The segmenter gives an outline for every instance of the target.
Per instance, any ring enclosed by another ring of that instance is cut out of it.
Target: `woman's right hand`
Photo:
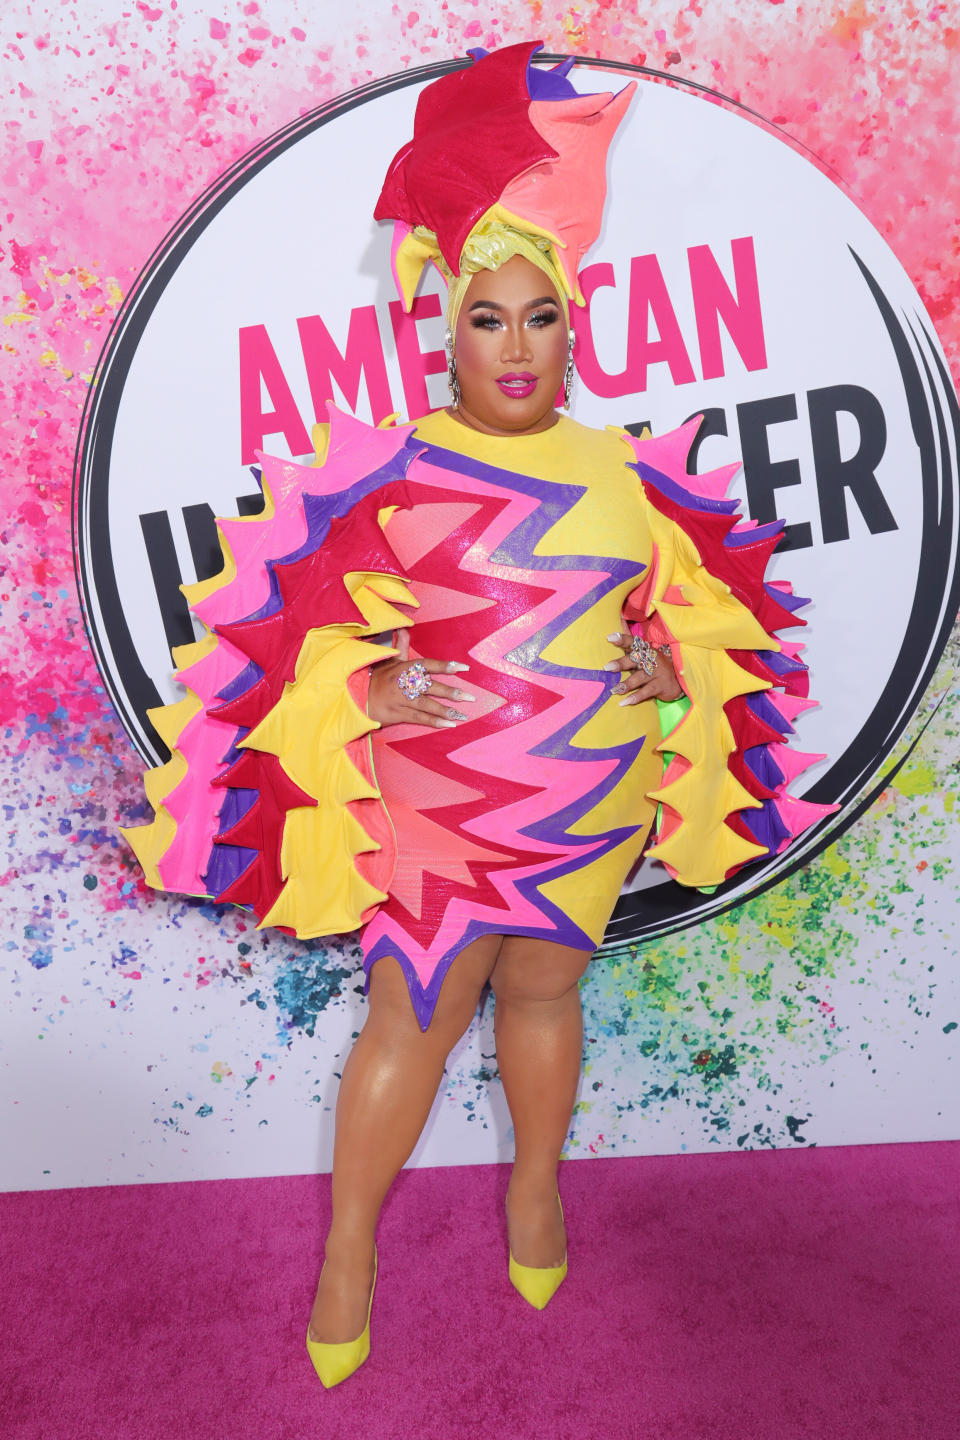
[[[398,677],[409,665],[410,636],[408,629],[399,629],[397,633],[396,647],[398,656],[377,662],[371,669],[367,708],[368,716],[382,726],[405,723],[450,728],[470,717],[458,707],[475,702],[475,696],[458,688],[453,688],[434,679],[429,690],[414,700],[408,699],[397,683]],[[448,663],[422,658],[419,662],[430,676],[462,673],[470,668],[465,664],[453,661]]]

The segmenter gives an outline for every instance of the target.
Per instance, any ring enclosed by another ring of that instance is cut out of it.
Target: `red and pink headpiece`
[[[394,219],[393,267],[399,291],[408,310],[424,265],[432,260],[449,280],[504,262],[503,233],[520,237],[512,252],[526,254],[550,275],[562,298],[584,304],[577,277],[582,258],[599,233],[606,190],[605,162],[610,141],[636,87],[633,81],[617,94],[579,95],[566,77],[573,60],[547,70],[531,63],[541,43],[525,42],[493,52],[471,51],[472,66],[443,76],[422,92],[417,103],[413,138],[393,159],[375,211],[375,219]]]

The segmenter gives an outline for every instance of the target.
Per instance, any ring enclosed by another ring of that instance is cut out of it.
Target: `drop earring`
[[[455,358],[453,351],[453,337],[452,330],[448,327],[445,332],[444,342],[447,359],[447,380],[451,397],[452,408],[458,409],[460,404],[460,390]]]
[[[564,399],[563,406],[564,410],[569,410],[571,401],[572,386],[574,374],[574,366],[573,357],[575,341],[575,331],[571,328],[568,333],[568,353],[563,386]]]

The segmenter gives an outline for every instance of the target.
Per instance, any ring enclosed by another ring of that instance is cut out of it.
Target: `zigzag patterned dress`
[[[420,1025],[427,1028],[445,972],[464,945],[486,933],[523,934],[591,951],[599,943],[623,882],[643,851],[659,804],[659,832],[650,853],[685,885],[716,885],[745,863],[776,852],[825,811],[786,794],[786,784],[813,758],[790,751],[784,741],[806,700],[806,667],[774,631],[801,623],[790,587],[763,579],[780,527],[736,524],[735,503],[722,498],[737,466],[693,478],[684,468],[697,423],[655,440],[589,429],[565,417],[545,433],[507,438],[477,434],[442,411],[408,427],[375,430],[331,408],[314,467],[262,457],[266,509],[261,516],[219,521],[225,569],[187,594],[207,634],[174,656],[187,697],[153,715],[173,758],[146,778],[155,822],[127,833],[152,885],[251,907],[259,922],[306,938],[361,929],[366,970],[388,953],[402,964]],[[478,699],[457,727],[375,726],[365,709],[370,662],[395,653],[383,639],[410,625],[413,655],[470,664],[465,682]],[[625,618],[655,644],[667,642],[690,706],[665,742],[655,701],[620,707],[604,663],[617,653],[606,639]]]

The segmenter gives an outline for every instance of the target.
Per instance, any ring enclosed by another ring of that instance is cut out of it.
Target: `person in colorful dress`
[[[176,656],[187,699],[154,716],[173,758],[146,778],[156,821],[129,834],[151,884],[251,907],[259,922],[304,938],[361,931],[369,1014],[344,1068],[337,1104],[331,1226],[306,1344],[323,1384],[336,1385],[367,1359],[377,1265],[376,1226],[384,1196],[421,1135],[451,1049],[471,1023],[486,985],[494,992],[497,1060],[513,1124],[516,1156],[506,1197],[510,1280],[533,1306],[543,1308],[567,1274],[566,1236],[556,1177],[578,1087],[583,1040],[579,985],[625,880],[645,849],[685,885],[710,886],[780,849],[824,811],[785,793],[799,766],[784,742],[806,693],[806,668],[775,631],[802,623],[789,585],[764,580],[780,527],[740,523],[724,493],[737,465],[697,477],[686,472],[696,423],[659,439],[589,429],[556,410],[574,375],[570,305],[583,303],[576,272],[602,220],[606,150],[634,87],[613,95],[578,95],[562,67],[536,68],[533,43],[484,54],[425,88],[418,101],[414,138],[393,161],[375,215],[394,221],[393,270],[408,308],[425,264],[437,264],[448,283],[449,407],[408,425],[376,430],[330,407],[313,466],[263,456],[264,514],[219,522],[225,568],[187,594],[207,634]]]

